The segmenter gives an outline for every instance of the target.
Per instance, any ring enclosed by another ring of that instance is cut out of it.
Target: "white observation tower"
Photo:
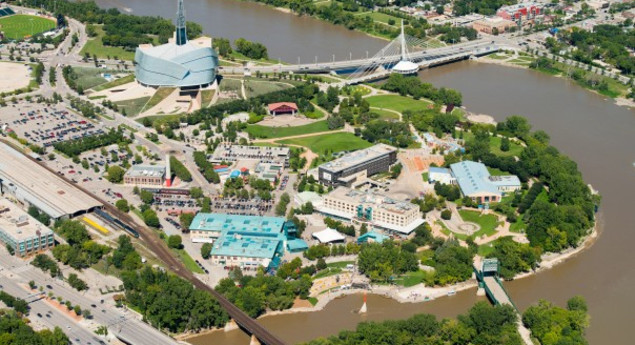
[[[410,60],[408,54],[406,42],[406,37],[404,31],[403,19],[401,22],[401,33],[398,39],[400,40],[401,48],[401,60],[397,64],[392,67],[391,71],[395,73],[400,73],[398,74],[406,75],[415,74],[419,70],[419,66],[411,61]]]

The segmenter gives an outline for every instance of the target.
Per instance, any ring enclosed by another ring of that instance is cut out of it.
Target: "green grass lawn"
[[[115,102],[119,109],[121,111],[125,110],[126,116],[134,116],[138,115],[144,106],[150,99],[150,97],[142,97],[140,98],[134,99],[116,102]]]
[[[399,115],[391,111],[380,109],[370,109],[370,112],[378,114],[380,119],[385,120],[399,120]]]
[[[247,98],[255,97],[272,92],[288,89],[293,87],[287,84],[278,82],[257,81],[249,80],[245,82],[245,90]]]
[[[495,228],[499,225],[498,219],[494,214],[481,215],[479,211],[465,210],[459,210],[459,213],[464,221],[478,224],[481,228],[480,230],[473,234],[473,236],[479,237],[483,235],[490,236],[496,232]]]
[[[241,81],[237,79],[234,79],[224,78],[220,81],[219,86],[220,90],[225,92],[230,91],[234,91],[238,93],[240,96],[241,88]]]
[[[177,255],[186,267],[187,268],[194,273],[196,273],[203,274],[204,272],[196,263],[188,253],[183,249],[172,249],[173,252],[177,254]]]
[[[104,46],[102,42],[102,38],[104,35],[104,31],[100,25],[95,25],[95,29],[97,36],[88,40],[84,47],[82,49],[80,53],[82,57],[87,53],[91,56],[96,55],[98,58],[103,59],[110,57],[112,58],[116,57],[122,60],[126,60],[131,61],[134,59],[135,52],[126,50],[120,47],[108,46]]]
[[[512,56],[507,54],[502,54],[496,53],[495,54],[491,54],[487,55],[487,58],[498,60],[503,60],[508,58]]]
[[[405,110],[410,109],[420,109],[425,108],[431,103],[427,101],[420,100],[416,100],[411,98],[398,95],[378,95],[365,98],[369,103],[371,107],[389,109],[397,111],[401,113]]]
[[[424,282],[427,275],[427,271],[419,270],[415,272],[409,272],[400,277],[396,278],[394,282],[399,285],[406,287],[410,287]]]
[[[497,168],[487,167],[487,169],[491,176],[500,176],[509,175],[509,173],[507,172],[505,172]]]
[[[515,143],[514,141],[510,140],[509,150],[505,152],[500,150],[500,147],[502,139],[501,137],[490,137],[490,149],[493,154],[500,156],[519,156],[524,149],[524,147],[519,144]]]
[[[134,81],[136,77],[132,74],[131,74],[124,77],[117,79],[111,81],[97,86],[92,89],[96,92],[112,88],[126,84]]]
[[[78,77],[76,81],[77,85],[82,87],[85,91],[96,86],[107,82],[107,80],[100,75],[105,71],[97,68],[85,67],[73,67],[73,71],[77,74]]]
[[[319,154],[326,154],[327,152],[337,152],[347,150],[354,150],[366,148],[372,146],[372,144],[350,133],[334,133],[332,134],[328,134],[308,137],[283,140],[278,141],[278,143],[285,144],[291,144],[303,146],[308,148],[312,151]]]
[[[329,130],[326,120],[322,120],[309,124],[300,126],[288,127],[273,127],[258,125],[248,125],[246,131],[255,138],[281,138],[291,136],[327,131]]]
[[[400,23],[400,19],[396,17],[392,16],[388,14],[377,12],[373,12],[366,14],[362,14],[363,16],[367,16],[371,17],[374,21],[383,23],[391,25],[397,25]],[[393,20],[393,24],[389,24],[389,21]]]
[[[149,100],[145,106],[145,110],[149,110],[151,109],[162,101],[167,97],[173,92],[174,92],[175,88],[165,87],[160,87],[155,93]]]
[[[35,35],[56,28],[56,22],[50,19],[29,15],[17,14],[1,18],[0,19],[0,31],[4,32],[5,38],[16,40],[21,40],[26,37]]]

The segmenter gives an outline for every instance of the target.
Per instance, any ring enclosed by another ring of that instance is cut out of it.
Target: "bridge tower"
[[[185,45],[187,42],[187,34],[186,25],[185,12],[183,2],[183,0],[178,0],[177,17],[176,23],[175,42],[177,46]]]
[[[392,67],[391,71],[399,74],[406,75],[415,74],[419,70],[419,66],[411,61],[410,60],[407,48],[406,38],[404,30],[404,22],[402,18],[401,23],[401,32],[398,38],[400,44],[401,60],[397,64]]]

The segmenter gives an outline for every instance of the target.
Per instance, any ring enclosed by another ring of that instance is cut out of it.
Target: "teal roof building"
[[[227,267],[240,267],[244,269],[257,269],[258,265],[267,268],[276,268],[289,242],[294,250],[301,250],[302,246],[294,237],[296,230],[293,222],[287,221],[281,217],[269,217],[221,214],[217,213],[197,213],[190,226],[190,234],[193,242],[212,242],[211,259],[212,263]]]

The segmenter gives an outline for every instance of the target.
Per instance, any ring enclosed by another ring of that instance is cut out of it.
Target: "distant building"
[[[281,102],[277,103],[273,103],[268,105],[268,112],[269,114],[274,116],[284,114],[290,114],[294,115],[298,112],[298,108],[296,104],[297,103],[289,102]]]
[[[159,186],[163,186],[166,176],[166,170],[165,166],[157,165],[133,165],[126,173],[124,176],[124,183],[127,184],[136,185]]]
[[[491,176],[487,168],[484,164],[471,161],[464,161],[450,165],[452,174],[460,188],[463,195],[468,197],[479,204],[494,202],[499,202],[502,196],[509,192],[513,192],[521,188],[520,180],[515,175],[497,176]]]
[[[359,238],[357,240],[358,244],[367,243],[382,243],[390,237],[383,234],[372,231],[357,237]]]
[[[190,235],[192,242],[205,242],[212,243],[211,258],[212,263],[227,267],[256,268],[261,265],[266,268],[278,266],[281,257],[284,253],[287,241],[294,240],[292,248],[301,250],[304,246],[292,237],[296,230],[294,224],[281,217],[269,217],[230,215],[215,213],[197,213],[190,226]]]
[[[210,158],[210,161],[215,164],[219,164],[222,162],[235,162],[239,160],[256,160],[262,163],[282,163],[285,167],[289,167],[290,149],[287,147],[249,146],[243,145],[225,144],[219,144]]]
[[[334,160],[323,164],[318,167],[318,171],[319,181],[327,185],[337,185],[350,186],[356,181],[378,173],[388,171],[391,165],[395,163],[397,159],[397,149],[391,146],[384,144],[378,144],[368,148],[352,152]]]
[[[496,14],[497,16],[507,20],[516,21],[520,20],[523,21],[534,19],[537,15],[541,14],[542,10],[541,5],[537,3],[531,2],[524,3],[520,3],[512,5],[503,6],[498,10]]]
[[[54,246],[54,235],[52,230],[35,219],[6,199],[0,197],[0,241],[14,250],[16,256],[23,257],[33,253],[40,252]]]
[[[488,34],[501,34],[505,32],[508,28],[516,26],[516,25],[513,21],[498,17],[488,18],[478,20],[472,23],[472,28],[480,32]]]
[[[350,221],[355,224],[366,224],[373,228],[378,228],[393,233],[404,236],[409,235],[415,228],[424,223],[421,213],[418,206],[407,201],[397,200],[381,194],[369,191],[365,192],[344,187],[338,187],[330,193],[324,196],[321,203],[314,206],[317,211],[327,216],[343,220]]]
[[[267,180],[273,183],[277,181],[281,176],[285,166],[281,163],[265,163],[259,162],[255,169],[256,176],[260,179]]]

